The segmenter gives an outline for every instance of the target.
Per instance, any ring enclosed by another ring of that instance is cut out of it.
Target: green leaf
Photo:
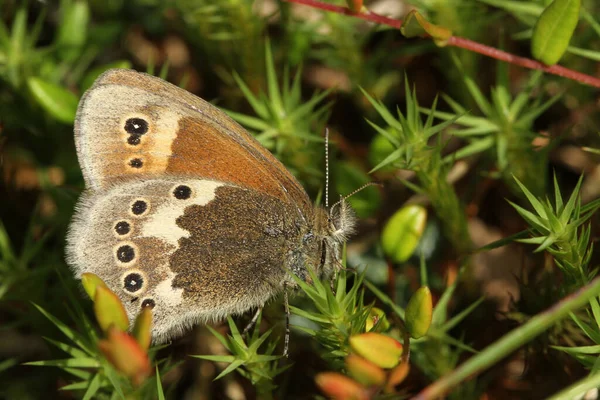
[[[34,303],[32,303],[38,310],[41,313],[48,319],[68,338],[74,343],[78,346],[84,350],[89,354],[93,354],[93,352],[86,346],[77,333],[70,328],[55,317],[47,312],[41,307]]]
[[[581,48],[570,46],[569,46],[567,50],[569,53],[577,55],[595,61],[600,62],[600,51]]]
[[[48,82],[36,77],[30,77],[27,82],[30,92],[41,107],[58,121],[71,125],[74,121],[79,99],[72,93],[66,89],[53,83]]]
[[[238,360],[235,360],[221,372],[218,376],[213,379],[217,380],[232,372],[241,366],[245,363],[245,362],[246,361],[237,359]]]
[[[70,345],[60,342],[54,340],[46,337],[44,337],[45,340],[54,345],[54,346],[71,355],[72,357],[77,358],[87,357],[89,355],[93,355],[89,353],[87,354],[83,351],[71,345]]]
[[[305,318],[319,323],[325,324],[329,322],[329,319],[327,318],[322,317],[318,314],[312,313],[290,305],[289,307],[291,312],[294,314]]]
[[[93,399],[95,395],[98,391],[100,389],[101,383],[101,376],[100,374],[96,374],[91,381],[90,381],[86,391],[83,397],[83,400],[89,400]]]
[[[155,369],[156,375],[156,379],[158,400],[165,400],[165,396],[162,385],[161,378],[159,372],[158,365],[156,365]]]
[[[383,303],[387,305],[392,308],[392,309],[400,318],[404,318],[406,312],[402,308],[397,305],[386,295],[374,285],[368,281],[363,282],[367,288],[372,291],[379,300]]]
[[[566,352],[570,354],[600,354],[600,345],[592,345],[590,346],[567,347],[563,346],[551,346],[552,348]]]
[[[541,14],[534,28],[531,43],[531,49],[533,57],[547,65],[552,65],[557,63],[563,55],[567,48],[578,22],[581,4],[581,0],[554,0]]]
[[[537,213],[539,217],[547,220],[548,216],[544,208],[542,203],[520,182],[518,178],[514,177],[514,179],[530,203]]]
[[[96,358],[88,357],[86,358],[73,358],[57,360],[47,360],[31,362],[26,363],[23,365],[42,366],[68,367],[75,368],[99,368],[100,364]]]
[[[80,390],[84,390],[88,388],[89,386],[89,382],[90,381],[86,380],[84,381],[76,382],[65,386],[61,386],[58,390],[65,391]]]

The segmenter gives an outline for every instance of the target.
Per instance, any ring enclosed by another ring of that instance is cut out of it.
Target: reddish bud
[[[131,380],[134,385],[138,386],[151,374],[152,368],[147,354],[133,337],[114,327],[108,329],[106,340],[101,340],[98,344],[99,348],[106,358],[114,367],[118,371]]]
[[[345,363],[347,371],[350,376],[363,385],[368,386],[382,386],[386,377],[385,371],[371,362],[355,354],[351,354],[346,357]]]
[[[355,381],[341,374],[333,372],[325,372],[317,375],[315,379],[317,385],[321,390],[324,393],[330,398],[336,400],[368,400],[368,396],[365,388]]]

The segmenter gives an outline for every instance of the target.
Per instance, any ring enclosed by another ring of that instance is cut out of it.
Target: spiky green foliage
[[[93,325],[83,313],[82,308],[76,304],[73,310],[73,316],[79,326],[80,331],[74,329],[62,322],[39,306],[35,305],[36,309],[55,325],[68,340],[60,341],[46,338],[47,342],[69,356],[67,358],[30,362],[25,365],[51,367],[57,367],[72,376],[73,382],[62,387],[61,390],[74,392],[78,396],[83,399],[107,398],[115,395],[122,399],[131,396],[137,396],[141,398],[149,398],[157,393],[156,378],[148,379],[141,387],[136,387],[118,373],[104,357],[97,347],[98,336]],[[173,366],[163,362],[156,364],[157,372],[160,364],[161,373],[165,373]]]
[[[382,103],[375,100],[365,92],[363,93],[388,126],[383,128],[370,121],[370,125],[390,142],[395,149],[372,170],[375,171],[388,165],[393,165],[398,168],[411,170],[416,173],[420,186],[415,185],[407,181],[403,182],[417,193],[426,194],[432,203],[438,215],[445,223],[444,228],[448,239],[453,242],[457,252],[462,253],[469,251],[472,246],[468,237],[466,221],[462,205],[456,193],[447,179],[449,169],[442,156],[443,142],[439,134],[461,117],[455,116],[439,124],[434,124],[435,108],[438,101],[435,101],[425,123],[422,120],[415,90],[410,90],[408,81],[405,81],[406,112],[402,112],[397,108],[395,117]],[[437,134],[436,145],[429,145]]]
[[[315,310],[305,310],[291,306],[290,310],[294,314],[307,319],[317,324],[318,328],[314,329],[305,327],[297,327],[302,331],[315,338],[320,345],[324,347],[323,357],[339,366],[349,351],[348,338],[353,335],[364,332],[366,322],[372,306],[364,304],[364,294],[361,286],[364,276],[357,276],[351,288],[347,289],[347,273],[341,270],[335,282],[335,289],[321,280],[309,269],[312,284],[302,281],[299,277],[294,277],[296,282],[302,291],[310,300]]]
[[[285,371],[290,365],[280,366],[281,355],[274,354],[279,341],[275,340],[266,341],[271,337],[272,328],[261,334],[260,329],[261,317],[260,315],[250,335],[246,338],[240,333],[231,317],[227,319],[231,334],[224,336],[213,328],[208,327],[211,332],[232,355],[194,355],[193,357],[211,361],[228,363],[227,367],[220,372],[215,379],[219,379],[236,370],[254,385],[261,398],[271,398],[276,387],[273,381],[275,377]]]
[[[511,203],[522,217],[526,220],[530,227],[531,238],[518,240],[524,243],[539,245],[534,252],[547,251],[554,257],[557,264],[572,281],[580,284],[588,282],[596,274],[595,270],[590,271],[588,267],[594,246],[590,241],[590,226],[585,224],[597,210],[600,206],[600,199],[582,207],[579,196],[580,187],[583,177],[580,178],[568,201],[564,204],[561,192],[555,177],[554,182],[554,205],[547,198],[544,202],[536,198],[519,180],[515,179],[534,211],[530,211],[512,202]]]
[[[521,91],[513,99],[509,89],[508,70],[499,65],[496,86],[491,89],[490,100],[476,84],[472,77],[463,74],[463,83],[479,110],[469,110],[447,95],[443,97],[452,109],[453,113],[440,112],[432,109],[424,109],[425,113],[432,113],[437,117],[447,121],[455,121],[458,127],[452,130],[453,134],[466,140],[468,144],[451,156],[456,160],[488,151],[492,153],[496,160],[494,167],[498,169],[503,180],[516,193],[520,193],[512,180],[513,175],[524,182],[538,196],[545,192],[546,163],[549,146],[533,150],[534,140],[540,136],[533,130],[533,125],[537,118],[559,99],[559,94],[544,102],[540,98],[531,96],[541,80],[541,73],[533,73],[525,89]],[[458,68],[462,70],[460,62],[455,58]]]

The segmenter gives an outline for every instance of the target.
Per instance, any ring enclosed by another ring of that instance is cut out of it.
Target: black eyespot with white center
[[[142,309],[148,307],[151,309],[153,309],[155,306],[156,305],[154,300],[149,298],[142,301],[141,307]]]
[[[136,216],[141,216],[145,214],[148,210],[149,209],[149,205],[147,201],[142,199],[139,199],[134,201],[131,205],[131,213]]]
[[[143,161],[139,158],[133,158],[128,162],[129,166],[133,168],[138,169],[143,167]]]
[[[124,221],[119,221],[115,224],[114,229],[117,235],[124,236],[130,233],[131,231],[131,226],[129,222],[122,220]]]
[[[124,289],[131,293],[135,293],[139,291],[143,288],[144,283],[144,279],[141,274],[135,272],[127,274],[124,278]]]
[[[148,122],[141,118],[128,118],[125,123],[124,128],[127,133],[134,135],[142,135],[148,132],[149,126]]]
[[[141,135],[133,134],[129,136],[127,140],[128,144],[135,146],[139,145],[141,141]]]
[[[117,250],[116,255],[118,260],[123,263],[129,263],[134,260],[136,256],[136,252],[134,248],[132,246],[128,245],[123,245],[117,248]]]
[[[192,194],[192,190],[189,186],[185,185],[177,185],[179,186],[175,187],[172,193],[175,198],[181,200],[189,199],[190,198]]]

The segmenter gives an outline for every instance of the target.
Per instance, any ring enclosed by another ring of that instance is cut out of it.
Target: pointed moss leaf
[[[96,368],[101,367],[97,359],[93,357],[88,357],[86,358],[74,358],[54,360],[47,360],[30,362],[24,363],[24,365],[41,366],[50,366],[63,368],[67,367],[74,368]]]
[[[423,233],[426,224],[427,216],[427,212],[424,207],[417,205],[409,205],[398,210],[388,221],[385,226],[381,237],[383,249],[387,256],[395,262],[401,263],[406,261],[413,253]]]
[[[71,125],[74,121],[79,99],[72,93],[66,89],[53,83],[48,82],[36,77],[30,77],[27,82],[29,90],[35,99],[42,108],[58,121]]]
[[[59,390],[63,391],[78,390],[83,390],[89,387],[89,383],[86,379],[86,381],[77,382],[75,383],[69,384],[65,386],[61,386]]]
[[[365,281],[364,283],[367,288],[374,293],[377,298],[383,303],[387,305],[392,308],[392,309],[400,318],[404,318],[405,314],[405,310],[404,310],[393,302],[392,300],[369,281]]]
[[[216,377],[214,379],[215,381],[218,380],[232,372],[244,364],[245,362],[244,360],[236,359],[228,366]]]
[[[531,49],[533,57],[538,60],[547,65],[552,65],[557,63],[561,58],[565,52],[578,22],[581,4],[581,0],[554,0],[541,14],[534,28],[531,43]]]
[[[32,303],[38,310],[41,313],[48,319],[68,338],[75,344],[85,351],[89,354],[92,354],[93,352],[86,344],[77,333],[71,328],[46,311],[41,307],[34,303]]]
[[[102,377],[100,374],[96,374],[91,381],[90,381],[86,391],[82,399],[83,400],[89,400],[94,399],[96,394],[100,388],[101,386],[101,381]]]
[[[426,286],[422,286],[412,295],[407,306],[405,318],[406,320],[406,326],[412,338],[417,339],[427,334],[432,320],[432,312],[433,308],[431,290]]]
[[[87,353],[87,354],[83,351],[69,344],[67,344],[45,337],[44,338],[44,339],[58,348],[69,354],[74,358],[81,358],[86,357],[91,354]]]
[[[395,146],[383,135],[380,134],[375,136],[371,143],[369,147],[369,153],[368,157],[370,165],[375,166],[382,162],[387,156],[395,150]],[[380,169],[381,172],[392,172],[396,169],[391,166],[387,165]]]
[[[165,396],[158,367],[156,364],[155,368],[156,384],[156,388],[158,400],[165,400]]]

